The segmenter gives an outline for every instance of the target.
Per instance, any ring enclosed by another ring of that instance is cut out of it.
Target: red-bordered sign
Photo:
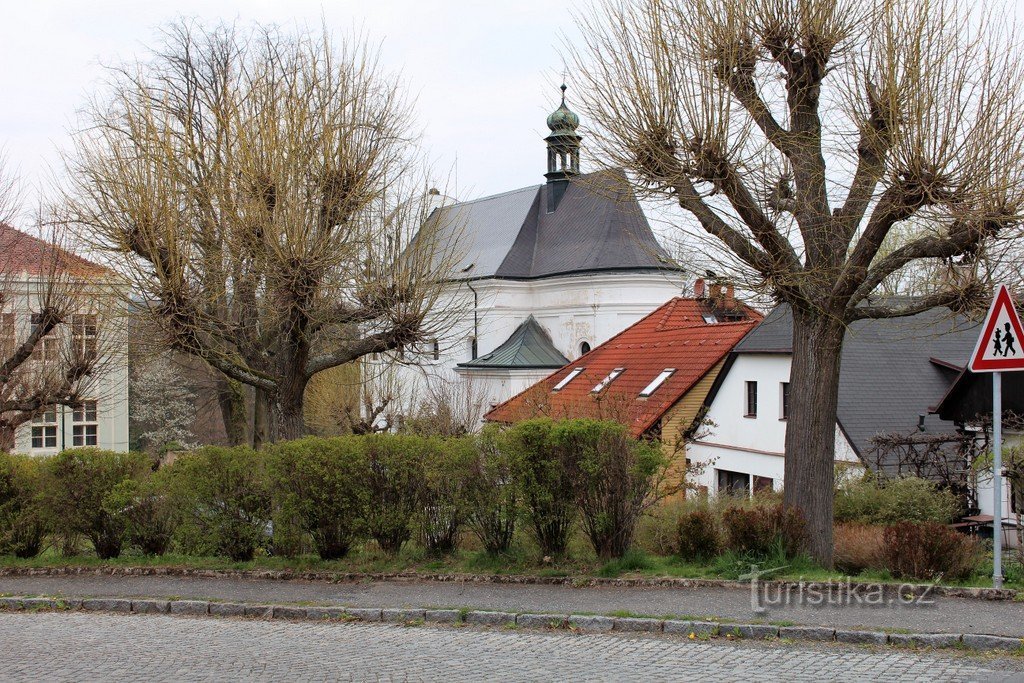
[[[982,327],[982,333],[971,356],[970,369],[974,372],[992,372],[1024,370],[1024,328],[1015,308],[1008,289],[1005,285],[1000,285]]]

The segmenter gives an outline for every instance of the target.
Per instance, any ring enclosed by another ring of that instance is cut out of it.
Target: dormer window
[[[612,382],[624,372],[626,368],[615,368],[600,382],[591,390],[591,393],[599,393],[609,386]]]
[[[560,391],[585,370],[583,367],[578,367],[573,369],[570,373],[555,385],[552,390],[555,392]]]
[[[670,377],[676,372],[676,368],[666,368],[656,377],[640,392],[639,396],[645,398],[650,396]]]

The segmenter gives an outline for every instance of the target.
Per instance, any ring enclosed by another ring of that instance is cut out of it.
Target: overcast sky
[[[132,58],[154,42],[155,28],[182,15],[213,23],[219,20],[319,26],[322,18],[340,33],[364,28],[374,40],[381,41],[384,64],[402,75],[417,100],[418,119],[425,136],[425,145],[439,172],[456,171],[459,198],[471,198],[543,182],[545,117],[557,105],[562,68],[560,35],[574,30],[570,7],[586,2],[523,0],[507,3],[461,2],[418,2],[407,0],[168,0],[159,3],[134,0],[7,1],[0,30],[0,94],[0,144],[6,151],[9,164],[26,184],[37,188],[46,177],[46,166],[60,163],[56,150],[70,145],[67,133],[87,95],[103,74],[103,65]]]

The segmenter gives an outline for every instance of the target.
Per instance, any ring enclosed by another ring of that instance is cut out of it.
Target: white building
[[[612,172],[579,174],[578,117],[562,103],[548,118],[546,183],[437,209],[428,218],[441,233],[441,243],[458,242],[459,259],[448,292],[452,306],[460,313],[429,348],[419,349],[415,364],[400,369],[399,383],[408,400],[424,396],[423,382],[453,382],[468,386],[481,397],[482,409],[499,404],[622,330],[682,291],[682,275],[655,238],[623,174]]]
[[[36,345],[32,357],[18,367],[17,374],[0,386],[0,404],[26,398],[41,381],[58,381],[70,366],[67,359],[82,355],[95,359],[88,374],[72,384],[80,392],[73,408],[62,404],[45,406],[15,431],[13,451],[38,455],[54,454],[66,448],[90,446],[119,451],[128,451],[128,372],[125,319],[121,312],[118,287],[124,286],[112,271],[8,226],[0,225],[0,359],[8,359],[32,334],[49,297],[60,297],[67,317]]]

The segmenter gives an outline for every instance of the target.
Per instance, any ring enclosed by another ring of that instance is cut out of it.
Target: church
[[[459,386],[458,395],[477,397],[481,414],[581,356],[682,292],[684,275],[657,240],[621,170],[580,174],[579,116],[566,105],[564,84],[561,105],[548,118],[546,182],[471,201],[456,202],[435,209],[428,217],[443,239],[458,242],[458,260],[447,288],[458,312],[456,320],[413,361],[399,367],[396,385],[401,393],[426,400],[423,383],[435,386]]]

